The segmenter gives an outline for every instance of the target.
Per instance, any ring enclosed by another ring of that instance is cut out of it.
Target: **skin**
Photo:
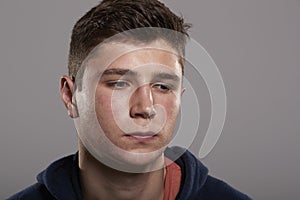
[[[100,53],[95,55],[89,62],[93,67],[85,69],[92,74],[101,72],[99,78],[93,82],[94,86],[93,95],[87,96],[93,99],[94,110],[96,117],[96,121],[101,127],[99,134],[100,140],[109,139],[109,144],[99,141],[98,150],[103,153],[103,159],[115,164],[120,164],[143,171],[136,173],[121,170],[98,159],[89,152],[83,143],[79,138],[79,164],[83,195],[87,199],[163,199],[164,169],[162,164],[164,160],[163,151],[169,143],[172,137],[180,107],[181,97],[183,93],[181,65],[174,49],[160,39],[145,45],[136,45],[123,43],[109,44],[104,48],[106,52],[116,52],[123,48],[128,52],[116,58],[104,68],[98,68],[94,66],[105,66],[102,61],[109,60]],[[75,118],[78,114],[76,108],[82,102],[75,99],[74,83],[70,77],[64,75],[61,80],[61,96],[70,117]],[[79,126],[84,126],[90,121],[81,117]],[[89,112],[83,107],[79,113]],[[88,128],[79,130],[88,130]]]

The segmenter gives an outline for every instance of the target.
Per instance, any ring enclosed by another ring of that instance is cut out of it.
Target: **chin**
[[[135,150],[127,151],[119,149],[115,149],[106,153],[107,154],[102,154],[101,158],[99,159],[97,158],[98,160],[109,167],[114,169],[120,171],[131,173],[144,173],[158,170],[164,167],[164,157],[163,153],[165,149],[166,148],[161,148],[161,149],[154,151],[148,152],[144,150]]]

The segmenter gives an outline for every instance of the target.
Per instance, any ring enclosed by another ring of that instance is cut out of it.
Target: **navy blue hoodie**
[[[184,149],[177,147],[173,147],[166,150],[165,155],[172,160],[177,157],[175,162],[180,166],[182,174],[182,178],[180,190],[175,200],[249,200],[250,198],[236,190],[227,184],[209,175],[208,174],[208,169],[195,157],[187,150],[183,153]],[[78,153],[61,159],[53,163],[45,170],[40,173],[37,177],[37,183],[16,194],[8,199],[9,200],[54,200],[83,200],[80,187],[78,161]],[[181,155],[178,159],[178,154]]]

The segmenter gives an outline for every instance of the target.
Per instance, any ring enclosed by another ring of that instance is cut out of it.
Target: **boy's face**
[[[92,152],[100,152],[101,156],[127,163],[138,165],[143,165],[152,162],[160,156],[165,148],[169,143],[172,137],[180,107],[181,96],[184,90],[182,87],[182,72],[178,57],[173,49],[163,41],[159,40],[149,44],[136,46],[131,44],[121,43],[108,44],[88,61],[88,63],[83,80],[83,91],[79,94],[77,99],[79,112],[79,119],[77,126],[80,137],[87,148],[93,148]],[[95,131],[88,116],[93,112],[101,131]],[[85,99],[93,99],[89,104]],[[91,111],[91,105],[93,105],[95,111]]]

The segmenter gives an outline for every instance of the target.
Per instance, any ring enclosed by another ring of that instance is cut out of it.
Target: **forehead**
[[[150,47],[148,48],[134,50],[123,55],[122,55],[112,62],[110,66],[108,67],[113,67],[117,65],[127,65],[128,67],[131,65],[137,66],[147,64],[159,64],[171,67],[178,64],[178,57],[173,53],[165,50],[153,48]]]
[[[151,43],[143,44],[138,44],[119,42],[113,42],[107,43],[97,47],[88,63],[91,67],[98,71],[104,71],[108,69],[117,68],[134,70],[142,67],[151,66],[157,66],[152,69],[154,70],[166,68],[171,71],[181,76],[181,65],[179,61],[180,57],[175,49],[162,40],[157,40]]]

